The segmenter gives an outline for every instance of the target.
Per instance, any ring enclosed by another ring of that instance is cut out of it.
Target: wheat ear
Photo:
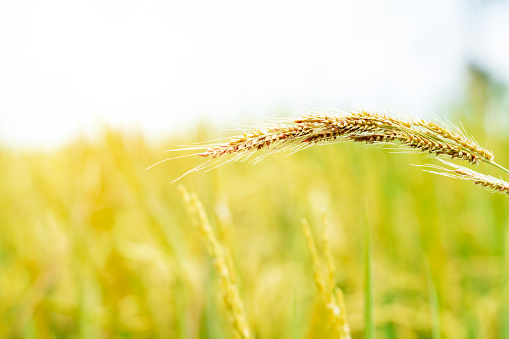
[[[457,132],[449,131],[435,123],[409,119],[405,120],[396,117],[363,111],[345,115],[313,114],[297,119],[288,120],[279,125],[262,130],[259,129],[243,136],[230,138],[227,142],[209,147],[199,155],[203,157],[217,158],[227,154],[246,154],[250,151],[288,149],[295,147],[299,149],[316,143],[325,142],[350,140],[359,142],[378,143],[398,141],[405,146],[438,155],[445,155],[466,160],[471,163],[476,163],[480,161],[493,161],[493,153],[481,147],[473,140]]]
[[[223,298],[230,321],[236,337],[243,339],[247,339],[251,338],[250,332],[245,315],[243,306],[236,283],[235,274],[228,260],[228,251],[216,238],[213,232],[202,204],[194,192],[189,194],[183,185],[179,185],[179,191],[185,203],[189,213],[194,220],[198,227],[201,238],[205,245],[209,254],[214,259],[214,266],[220,278],[221,288]]]
[[[462,166],[455,164],[449,162],[441,159],[439,159],[441,162],[450,167],[450,168],[434,165],[426,165],[425,167],[429,168],[434,170],[425,170],[425,171],[436,174],[453,178],[471,181],[476,185],[480,185],[493,192],[509,194],[509,183],[501,179],[496,178],[492,176],[483,174]]]
[[[225,163],[248,160],[258,151],[266,151],[254,157],[255,162],[269,154],[280,151],[286,151],[295,152],[316,144],[320,144],[349,141],[371,144],[382,144],[395,143],[408,149],[424,152],[438,156],[447,156],[453,159],[457,158],[473,164],[481,162],[486,162],[508,173],[508,170],[494,162],[494,156],[492,152],[482,147],[474,140],[466,135],[458,128],[449,123],[448,128],[434,122],[414,119],[406,117],[402,118],[364,111],[356,113],[340,114],[314,113],[298,118],[279,120],[276,124],[246,132],[242,135],[228,138],[224,142],[193,147],[185,149],[202,150],[194,154],[207,159],[204,163],[187,172],[183,176],[195,171],[211,169]]]

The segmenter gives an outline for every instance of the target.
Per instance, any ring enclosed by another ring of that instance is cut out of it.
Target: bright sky
[[[0,2],[0,140],[12,145],[34,146],[55,145],[106,124],[132,129],[137,127],[153,137],[181,132],[203,117],[223,127],[230,123],[243,123],[273,115],[282,108],[297,114],[310,108],[385,105],[403,107],[415,115],[441,114],[435,110],[462,92],[466,77],[465,68],[468,59],[478,62],[509,84],[509,6],[495,1],[483,6],[473,2],[432,0],[422,1],[330,1],[262,0],[250,2],[231,0],[206,1],[124,0],[55,0],[35,1],[20,0]]]

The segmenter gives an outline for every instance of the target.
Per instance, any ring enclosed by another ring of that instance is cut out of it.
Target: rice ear
[[[219,143],[197,145],[188,149],[195,151],[201,149],[196,155],[203,157],[206,161],[187,172],[183,176],[195,171],[209,170],[221,165],[233,162],[250,160],[257,162],[269,154],[284,151],[291,153],[296,152],[316,144],[328,144],[347,141],[362,142],[369,144],[396,144],[404,149],[427,153],[432,155],[459,159],[475,165],[480,162],[486,162],[509,173],[509,171],[500,166],[493,161],[494,157],[492,152],[482,147],[474,140],[464,135],[460,129],[449,123],[447,128],[433,121],[416,120],[409,117],[399,117],[363,111],[343,114],[313,113],[297,118],[278,119],[272,124],[252,130],[241,135],[228,138],[224,141]]]
[[[496,178],[492,176],[483,174],[462,166],[440,159],[439,160],[445,165],[451,167],[449,168],[436,165],[424,165],[430,169],[425,171],[436,174],[457,179],[472,181],[475,185],[479,185],[484,187],[490,191],[493,192],[509,194],[509,182]]]

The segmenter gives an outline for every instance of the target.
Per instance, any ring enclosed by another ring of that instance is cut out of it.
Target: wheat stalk
[[[195,193],[189,194],[183,185],[179,185],[179,190],[188,211],[198,226],[199,232],[202,239],[209,254],[214,259],[214,266],[219,276],[223,298],[230,321],[236,337],[243,339],[249,339],[251,336],[244,311],[243,304],[240,298],[235,276],[228,251],[216,238],[209,223],[206,213],[201,202]]]
[[[325,216],[324,212],[322,221],[323,221],[322,233],[323,241],[323,258],[319,253],[308,223],[306,219],[301,220],[308,247],[310,251],[314,269],[314,279],[324,307],[328,315],[328,325],[334,336],[340,339],[350,339],[351,335],[346,316],[346,310],[342,289],[334,287],[334,273],[335,269],[330,250]]]

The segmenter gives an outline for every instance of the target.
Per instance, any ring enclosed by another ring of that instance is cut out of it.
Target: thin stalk
[[[501,170],[507,174],[509,174],[509,170],[500,165],[493,161],[485,161],[489,164]]]
[[[371,269],[371,247],[370,226],[368,220],[368,214],[367,203],[366,203],[364,223],[364,246],[365,272],[364,295],[365,302],[364,317],[364,339],[374,339],[374,326],[373,311],[374,307],[373,294],[372,267]]]
[[[426,271],[428,287],[430,306],[431,323],[432,337],[434,339],[440,339],[441,337],[440,309],[438,295],[436,288],[435,280],[433,278],[431,271],[431,266],[429,262],[429,257],[426,263]]]

